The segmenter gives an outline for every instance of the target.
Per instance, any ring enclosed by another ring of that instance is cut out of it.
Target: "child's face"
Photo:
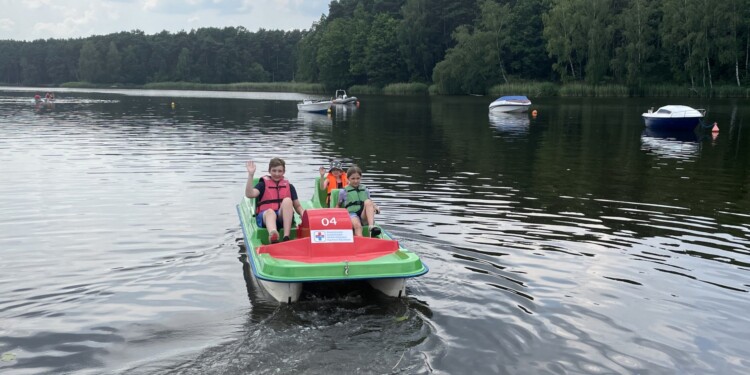
[[[342,173],[342,170],[338,169],[334,169],[332,170],[331,171],[332,175],[338,178]]]
[[[348,177],[349,183],[351,185],[354,187],[358,187],[360,185],[361,179],[362,176],[360,174],[354,173],[352,175]]]
[[[275,166],[269,170],[269,173],[274,181],[279,181],[284,178],[285,168],[282,166]]]

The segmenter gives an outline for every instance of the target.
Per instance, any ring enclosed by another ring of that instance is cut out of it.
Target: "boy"
[[[246,161],[246,166],[248,173],[245,194],[247,198],[258,198],[256,204],[256,220],[259,228],[267,227],[269,234],[269,242],[277,243],[279,239],[278,227],[283,226],[283,240],[288,242],[295,210],[301,216],[304,211],[298,199],[296,190],[292,184],[284,178],[285,170],[285,161],[279,158],[272,158],[269,163],[269,175],[261,177],[258,183],[253,187],[253,176],[256,170],[255,161]]]
[[[320,176],[320,189],[324,189],[327,191],[326,204],[330,205],[330,199],[331,191],[335,189],[342,189],[348,185],[347,175],[343,174],[342,164],[338,161],[332,161],[328,172],[326,175],[324,166],[319,168]]]

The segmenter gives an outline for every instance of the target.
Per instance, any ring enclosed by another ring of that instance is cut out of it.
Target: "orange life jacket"
[[[275,211],[279,209],[281,203],[284,198],[291,198],[291,189],[289,181],[285,179],[280,180],[277,184],[270,176],[264,176],[262,178],[265,184],[265,188],[263,194],[258,201],[256,210],[256,214],[262,213],[267,209],[272,209]]]
[[[330,199],[331,191],[335,189],[340,189],[345,188],[348,184],[348,180],[346,174],[343,173],[340,175],[341,181],[340,187],[336,179],[336,178],[333,174],[329,172],[326,177],[328,181],[327,190],[327,194],[326,203],[330,205]]]

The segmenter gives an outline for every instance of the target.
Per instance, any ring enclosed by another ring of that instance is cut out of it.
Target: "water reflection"
[[[306,112],[298,112],[297,118],[297,122],[306,126],[329,126],[333,124],[332,119],[329,114],[325,114]]]
[[[50,115],[36,115],[28,92],[0,96],[0,323],[0,353],[14,354],[15,360],[0,363],[1,373],[184,373],[449,373],[747,373],[748,306],[750,237],[747,108],[724,101],[710,107],[723,130],[715,147],[701,147],[695,134],[662,135],[644,132],[640,117],[645,99],[540,99],[541,116],[529,123],[522,117],[487,117],[486,100],[471,97],[369,98],[361,108],[345,107],[332,118],[299,116],[294,103],[271,95],[268,101],[198,96],[176,100],[166,97],[67,93]],[[244,262],[235,205],[243,193],[248,157],[266,161],[276,155],[287,159],[287,174],[303,198],[308,198],[319,167],[333,158],[360,164],[383,212],[377,219],[432,267],[429,276],[407,282],[407,299],[386,299],[365,289],[327,284],[308,289],[301,304],[286,306],[271,302],[254,283]],[[689,160],[659,160],[658,152],[671,156],[682,151]],[[524,136],[521,141],[508,136],[510,127]],[[34,255],[54,253],[54,262]]]
[[[359,106],[359,104],[354,105],[350,104],[343,104],[339,105],[335,105],[333,108],[334,110],[333,112],[335,116],[336,120],[343,120],[353,117],[356,112]]]
[[[40,102],[36,102],[34,107],[36,112],[38,113],[47,112],[53,111],[55,108],[55,103],[53,102],[46,102],[42,101]]]
[[[523,135],[527,134],[529,130],[530,120],[527,113],[497,113],[489,112],[489,119],[490,125],[494,127],[500,134],[515,135]]]
[[[647,128],[642,132],[641,139],[641,149],[648,152],[663,158],[684,159],[689,159],[694,158],[699,155],[700,147],[696,133],[692,131],[680,131],[658,130]]]

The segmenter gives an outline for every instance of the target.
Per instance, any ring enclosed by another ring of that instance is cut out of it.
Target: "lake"
[[[58,101],[52,106],[33,104],[34,88],[0,88],[0,372],[4,374],[354,374],[628,374],[746,374],[750,368],[750,113],[747,99],[649,98],[532,98],[537,115],[488,115],[489,97],[424,97],[360,96],[360,106],[338,106],[331,115],[298,114],[295,103],[305,94],[175,91],[54,89]],[[235,206],[244,193],[246,159],[259,162],[259,175],[275,155],[287,161],[287,176],[304,199],[310,198],[318,168],[333,159],[359,165],[380,209],[378,223],[430,266],[430,273],[407,281],[407,298],[390,299],[364,287],[321,284],[305,290],[299,304],[277,305],[252,283]],[[707,121],[719,123],[719,134],[703,131],[664,134],[646,131],[640,116],[647,108],[679,103],[708,110]]]

